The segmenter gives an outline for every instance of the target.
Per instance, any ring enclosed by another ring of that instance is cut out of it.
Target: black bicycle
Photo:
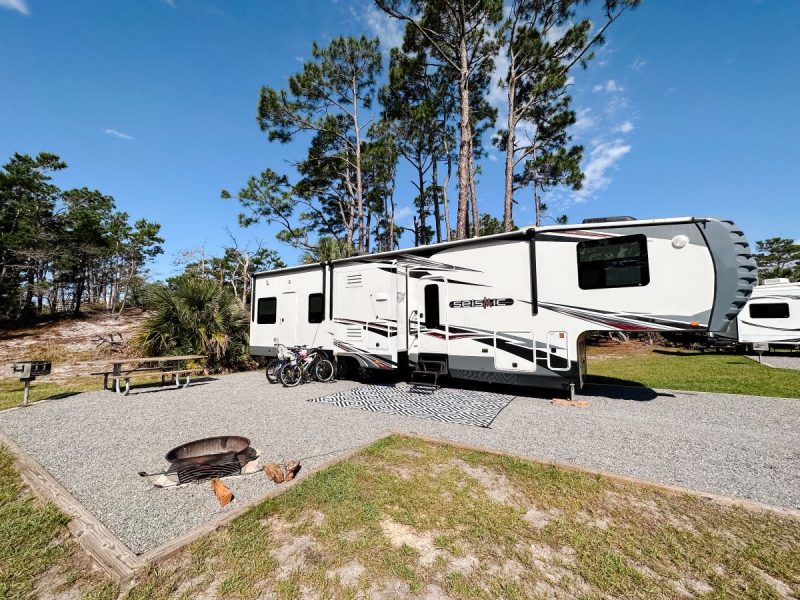
[[[321,382],[327,382],[333,379],[335,372],[333,363],[327,359],[320,348],[308,349],[304,347],[300,347],[294,358],[280,368],[279,377],[284,386],[291,387],[297,386],[302,382],[314,379]]]

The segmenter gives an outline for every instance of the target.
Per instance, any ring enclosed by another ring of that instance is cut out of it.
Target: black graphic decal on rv
[[[333,345],[348,353],[355,355],[368,364],[370,364],[379,369],[391,370],[397,367],[397,364],[391,360],[378,355],[369,353],[355,346],[339,340],[334,340]]]
[[[543,308],[582,320],[597,323],[622,330],[637,331],[659,330],[670,331],[695,330],[705,328],[708,324],[681,321],[655,316],[630,313],[614,313],[607,311],[555,304],[540,301],[539,306]]]
[[[449,308],[466,308],[481,307],[485,309],[500,306],[512,306],[515,301],[511,298],[492,298],[484,297],[483,299],[461,300],[454,300],[449,303]]]

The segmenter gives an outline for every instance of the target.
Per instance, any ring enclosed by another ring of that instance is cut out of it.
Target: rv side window
[[[424,319],[425,326],[430,329],[438,328],[440,325],[439,292],[439,286],[436,284],[427,284],[424,289],[424,304],[425,308]]]
[[[324,319],[323,297],[323,293],[313,293],[309,295],[308,302],[308,323],[322,323]]]
[[[580,241],[577,246],[579,287],[586,290],[608,288],[644,286],[650,282],[646,235],[633,235],[622,237]]]
[[[749,304],[749,314],[751,318],[760,319],[789,318],[790,315],[788,303],[758,303],[758,304]]]
[[[277,304],[277,297],[269,297],[267,298],[262,298],[258,300],[257,309],[257,324],[276,324]]]

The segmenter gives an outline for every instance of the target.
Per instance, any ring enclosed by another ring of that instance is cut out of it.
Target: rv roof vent
[[[604,223],[609,222],[632,221],[637,220],[631,216],[611,216],[609,217],[601,217],[589,218],[583,219],[582,224]]]
[[[361,273],[348,273],[346,275],[345,288],[361,287],[362,283],[362,277]]]
[[[769,278],[763,280],[762,285],[769,285],[786,284],[790,283],[789,278]]]

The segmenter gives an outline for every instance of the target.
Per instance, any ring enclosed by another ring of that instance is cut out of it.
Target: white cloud
[[[163,0],[164,2],[172,8],[176,8],[175,0]]]
[[[626,120],[619,126],[614,129],[615,132],[624,133],[629,133],[634,130],[634,125],[630,120]]]
[[[415,211],[411,206],[406,205],[398,208],[395,212],[395,222],[411,222],[411,218]]]
[[[610,79],[603,84],[598,84],[593,87],[593,91],[596,92],[604,91],[610,93],[622,92],[625,89],[614,80]]]
[[[636,59],[631,66],[631,68],[638,72],[641,72],[642,68],[647,64],[647,61]]]
[[[27,5],[27,0],[0,0],[0,7],[1,7],[16,11],[24,15],[30,15],[30,11]]]
[[[578,201],[584,201],[611,183],[609,172],[621,158],[631,151],[631,146],[622,142],[619,138],[610,142],[597,143],[589,154],[587,163],[583,170],[585,177],[582,189],[575,194]]]
[[[498,160],[498,158],[496,154],[492,152],[489,152],[488,155],[488,159],[493,162],[499,161]]]
[[[576,121],[573,127],[580,130],[585,130],[591,128],[595,124],[593,117],[591,116],[592,110],[588,108],[578,108],[576,111]]]
[[[373,3],[369,3],[364,11],[358,11],[351,6],[350,11],[353,16],[362,21],[373,35],[379,38],[381,45],[386,52],[393,47],[397,47],[402,46],[404,33],[403,26],[401,21],[392,17],[375,7]]]
[[[128,140],[132,140],[135,138],[128,134],[119,131],[114,129],[103,129],[102,132],[109,135],[116,137],[120,139]]]
[[[508,72],[509,64],[509,60],[506,54],[501,52],[495,59],[494,71],[491,78],[487,95],[487,99],[490,104],[500,110],[502,114],[498,115],[500,123],[506,121],[507,117],[508,99],[507,92],[502,85]]]

